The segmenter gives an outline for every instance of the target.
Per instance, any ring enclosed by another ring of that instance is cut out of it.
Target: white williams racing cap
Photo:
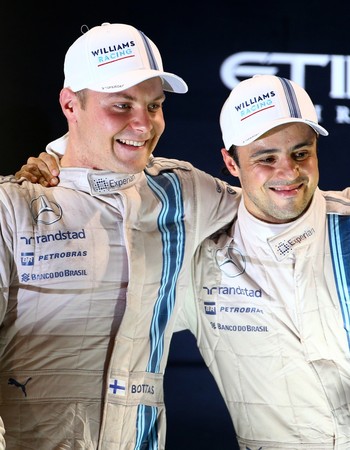
[[[65,57],[64,70],[65,76],[64,87],[69,87],[75,92],[85,88],[100,92],[119,92],[154,77],[158,77],[162,79],[164,91],[179,93],[187,93],[188,87],[184,80],[177,75],[163,71],[162,59],[159,51],[155,44],[143,33],[132,26],[124,24],[116,24],[104,23],[100,26],[94,27],[86,32],[73,43],[68,50]]]
[[[257,75],[239,83],[231,92],[221,111],[220,123],[224,145],[227,150],[233,145],[242,146],[249,144],[271,129],[283,124],[298,122],[304,123],[310,126],[318,133],[324,136],[328,135],[328,131],[318,124],[317,114],[314,105],[306,91],[294,82],[283,78],[271,75]]]

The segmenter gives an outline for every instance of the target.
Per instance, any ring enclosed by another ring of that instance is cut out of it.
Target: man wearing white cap
[[[242,196],[237,212],[233,204],[234,221],[231,230],[203,242],[194,259],[194,296],[186,304],[183,326],[191,329],[197,338],[199,348],[217,383],[229,409],[237,435],[240,449],[283,450],[348,450],[350,446],[350,230],[350,199],[349,188],[341,192],[322,192],[318,187],[319,176],[317,150],[319,135],[327,136],[327,132],[318,122],[314,106],[306,91],[291,81],[276,76],[262,75],[243,81],[233,89],[222,109],[220,121],[225,148],[222,153],[228,171],[241,182]]]
[[[106,23],[88,31],[75,41],[66,54],[64,87],[60,94],[60,105],[67,120],[69,133],[48,145],[47,152],[60,156],[60,185],[53,189],[25,181],[17,182],[12,178],[0,184],[1,301],[0,306],[0,411],[6,430],[7,449],[64,450],[165,450],[165,412],[163,394],[163,376],[176,317],[190,280],[190,263],[198,243],[231,220],[231,205],[240,198],[227,184],[196,169],[187,162],[153,157],[152,153],[164,129],[162,106],[165,98],[164,91],[183,93],[187,91],[186,83],[178,76],[164,71],[159,51],[151,40],[135,28],[128,25]]]

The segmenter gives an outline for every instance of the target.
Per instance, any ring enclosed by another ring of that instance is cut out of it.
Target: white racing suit
[[[73,168],[61,169],[59,187],[45,188],[38,184],[2,180],[0,187],[0,272],[1,282],[0,315],[0,415],[4,421],[7,450],[165,450],[166,418],[163,395],[163,377],[176,315],[190,282],[190,263],[196,248],[201,241],[232,219],[232,205],[238,202],[239,196],[226,184],[182,161],[152,158],[149,165],[141,174],[126,176],[108,172]]]
[[[273,225],[260,222],[248,214],[241,202],[233,227],[225,234],[206,240],[196,254],[193,265],[196,299],[189,297],[184,312],[184,322],[178,327],[190,328],[196,337],[200,351],[217,383],[229,410],[241,450],[306,450],[350,450],[350,209],[350,193],[348,189],[341,193],[316,191],[310,208],[301,218],[290,224]]]

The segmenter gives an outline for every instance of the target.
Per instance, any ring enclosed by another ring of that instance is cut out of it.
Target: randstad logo
[[[63,231],[59,230],[56,232],[42,235],[28,236],[21,236],[20,239],[23,240],[25,245],[33,245],[38,244],[49,243],[57,241],[73,240],[82,239],[86,239],[85,231],[86,230],[82,229],[78,231],[73,231],[67,230]]]
[[[97,57],[98,65],[101,65],[122,59],[126,57],[130,57],[133,53],[131,47],[135,46],[135,41],[129,41],[124,43],[101,48],[91,51],[91,54],[95,57]]]
[[[257,112],[263,111],[270,108],[275,106],[272,99],[276,95],[274,91],[270,91],[265,94],[259,95],[251,98],[235,106],[236,111],[239,112],[241,118],[246,118],[253,114]]]

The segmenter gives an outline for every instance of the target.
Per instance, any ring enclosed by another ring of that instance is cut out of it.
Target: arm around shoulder
[[[21,167],[19,171],[16,172],[15,177],[18,180],[24,178],[33,183],[39,183],[42,185],[47,187],[52,186],[56,186],[59,182],[59,177],[58,179],[60,169],[59,166],[58,161],[55,156],[52,155],[45,152],[41,152],[38,157],[29,157],[26,164]]]

